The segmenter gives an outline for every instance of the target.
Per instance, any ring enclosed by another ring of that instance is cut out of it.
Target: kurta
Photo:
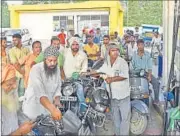
[[[61,83],[60,70],[61,69],[57,68],[57,73],[48,78],[45,73],[44,65],[44,61],[40,63],[33,66],[30,72],[28,84],[28,86],[25,93],[25,100],[24,100],[22,108],[25,115],[27,115],[30,119],[34,119],[38,116],[42,114],[46,115],[50,113],[49,112],[40,102],[40,98],[44,96],[48,97],[49,100],[52,104],[54,99],[57,96],[61,96]]]

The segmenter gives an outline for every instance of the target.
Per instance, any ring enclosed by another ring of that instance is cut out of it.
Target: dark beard
[[[46,63],[44,61],[44,64],[45,74],[47,78],[51,77],[57,73],[57,64],[53,69],[48,67]]]

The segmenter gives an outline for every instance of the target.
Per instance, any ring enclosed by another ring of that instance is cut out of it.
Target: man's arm
[[[60,67],[60,75],[62,80],[65,80],[66,78],[63,67]]]
[[[87,72],[88,66],[88,60],[86,55],[84,55],[84,59],[82,64],[82,68],[80,72]]]
[[[13,51],[14,48],[12,48],[11,50],[10,48],[9,54],[9,58],[11,63],[13,64],[17,62],[17,59],[14,53],[14,49]]]
[[[36,58],[34,62],[37,64],[38,63],[42,62],[44,59],[44,53],[42,51]]]

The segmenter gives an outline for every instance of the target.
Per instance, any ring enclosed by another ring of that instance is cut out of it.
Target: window
[[[59,32],[60,32],[61,28],[64,28],[65,31],[74,30],[74,17],[72,16],[53,16],[53,26],[54,30],[52,31]]]

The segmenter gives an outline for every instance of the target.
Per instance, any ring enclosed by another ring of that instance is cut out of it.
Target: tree
[[[63,3],[76,2],[80,2],[87,1],[89,0],[37,0],[39,1],[35,0],[24,0],[23,3],[24,5],[29,4],[50,4]]]
[[[2,18],[1,23],[1,28],[9,28],[10,26],[10,14],[8,9],[8,5],[5,1],[1,1],[1,13],[0,11],[1,15],[1,20]]]
[[[142,24],[162,25],[162,13],[163,9],[162,2],[164,1],[157,1],[139,0],[135,0],[137,1],[132,0],[128,0],[127,7],[127,9],[124,14],[124,26],[136,26],[136,25],[140,26]]]

